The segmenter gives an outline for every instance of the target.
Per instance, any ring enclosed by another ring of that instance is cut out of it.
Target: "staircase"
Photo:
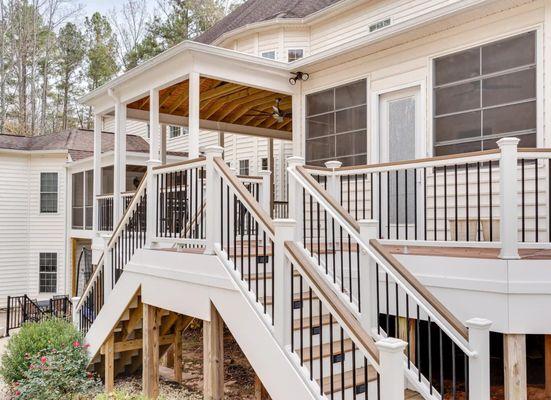
[[[475,336],[440,303],[396,260],[376,241],[370,226],[356,221],[299,165],[290,165],[289,210],[291,220],[272,220],[268,214],[259,187],[244,184],[229,170],[216,149],[210,149],[205,157],[149,171],[117,227],[76,308],[75,320],[92,343],[93,367],[104,375],[107,382],[120,373],[132,373],[140,368],[142,360],[142,308],[155,296],[142,300],[145,281],[132,281],[139,268],[133,265],[155,251],[159,270],[163,267],[163,259],[179,259],[186,272],[201,259],[209,265],[218,263],[241,297],[258,316],[259,329],[272,337],[266,342],[280,348],[273,365],[288,365],[294,372],[285,376],[296,388],[296,397],[343,399],[439,399],[468,391],[471,398],[486,399],[486,386],[477,382],[485,379],[487,360],[479,356],[487,347],[488,332]],[[216,287],[206,291],[226,322],[273,398],[281,382],[274,381],[280,371],[269,373],[269,360],[259,360],[258,352],[245,332],[240,332],[239,311],[216,304]],[[177,338],[190,319],[174,309],[160,315],[159,334],[160,355],[172,346],[178,350]],[[110,328],[92,329],[96,320]],[[154,243],[150,250],[141,250],[146,243]],[[104,362],[107,354],[113,359],[112,365]],[[437,357],[432,357],[433,348],[440,352]],[[167,285],[165,298],[172,295]],[[454,372],[448,375],[450,361]]]

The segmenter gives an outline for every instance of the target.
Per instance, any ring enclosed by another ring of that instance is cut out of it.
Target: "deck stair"
[[[256,319],[277,343],[279,354],[286,358],[277,365],[293,365],[294,373],[288,376],[308,398],[353,399],[412,399],[441,400],[451,390],[459,393],[462,384],[469,390],[471,398],[487,399],[485,386],[473,385],[471,378],[488,372],[477,351],[486,351],[488,336],[486,321],[474,321],[476,335],[459,321],[377,242],[370,227],[358,223],[299,165],[289,166],[290,187],[289,212],[294,220],[272,220],[266,211],[266,197],[258,187],[253,192],[239,181],[213,149],[206,157],[149,172],[123,216],[75,310],[75,322],[85,332],[89,332],[96,320],[106,321],[116,307],[118,315],[94,357],[94,365],[111,383],[114,375],[139,371],[142,362],[143,306],[139,290],[126,299],[127,307],[112,303],[124,292],[120,284],[132,286],[130,278],[119,281],[127,265],[132,264],[131,274],[137,273],[133,256],[139,253],[142,260],[150,252],[165,252],[161,259],[180,257],[190,263],[170,271],[180,276],[205,272],[194,267],[205,259],[205,265],[220,265],[231,285],[255,312]],[[171,346],[178,348],[177,340],[191,319],[172,311],[160,315],[159,355]],[[178,201],[189,202],[198,186],[202,194],[193,219],[206,225],[193,228],[194,237],[186,237],[185,221],[177,214],[191,206],[173,205]],[[420,364],[427,356],[423,351],[440,339],[440,352],[433,365]],[[262,372],[257,348],[244,348],[254,369]],[[444,349],[452,354],[453,376],[443,369]],[[162,264],[155,265],[155,257],[147,259],[154,269],[142,272],[167,274]],[[234,332],[234,336],[248,347],[255,342],[244,332]],[[239,310],[227,310],[220,303],[222,316],[239,317]],[[182,186],[195,181],[195,186],[178,195]],[[141,250],[148,240],[157,244],[148,250]],[[264,379],[276,379],[265,370]],[[263,382],[273,389],[277,382]],[[466,374],[456,376],[456,369]]]

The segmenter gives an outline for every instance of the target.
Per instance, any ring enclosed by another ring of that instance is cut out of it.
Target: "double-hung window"
[[[48,252],[44,252],[39,254],[39,293],[55,293],[57,290],[57,253]]]
[[[57,213],[58,209],[58,173],[54,172],[45,172],[40,174],[40,213]]]
[[[239,175],[246,176],[250,175],[249,174],[249,160],[239,160]]]
[[[434,155],[444,155],[497,148],[496,143],[500,138],[510,136],[519,137],[522,147],[536,147],[536,81],[536,32],[530,32],[449,55],[434,60]]]

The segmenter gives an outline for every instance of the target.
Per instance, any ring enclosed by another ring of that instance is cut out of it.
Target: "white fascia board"
[[[250,70],[256,69],[263,74],[274,74],[286,77],[288,71],[287,63],[238,52],[218,47],[190,41],[184,41],[179,44],[147,61],[96,89],[80,98],[78,102],[104,110],[106,104],[112,104],[113,100],[107,95],[110,88],[116,93],[120,92],[124,96],[119,100],[126,102],[133,100],[133,96],[142,96],[145,90],[137,91],[133,94],[125,92],[138,82],[144,82],[147,89],[154,87],[159,88],[165,87],[181,80],[194,68],[194,61],[203,55],[211,56],[211,60],[218,65],[225,65],[230,62]]]
[[[0,153],[20,154],[23,155],[67,155],[69,151],[65,150],[24,150],[10,149],[6,149],[2,148],[1,150],[0,148]]]

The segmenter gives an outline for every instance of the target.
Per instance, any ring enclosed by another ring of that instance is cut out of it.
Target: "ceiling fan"
[[[267,111],[256,109],[250,109],[256,114],[246,114],[246,116],[252,116],[256,117],[263,116],[271,116],[279,123],[283,122],[285,118],[290,118],[292,114],[290,110],[285,111],[280,108],[281,98],[275,98],[275,105],[272,105],[272,111]]]

